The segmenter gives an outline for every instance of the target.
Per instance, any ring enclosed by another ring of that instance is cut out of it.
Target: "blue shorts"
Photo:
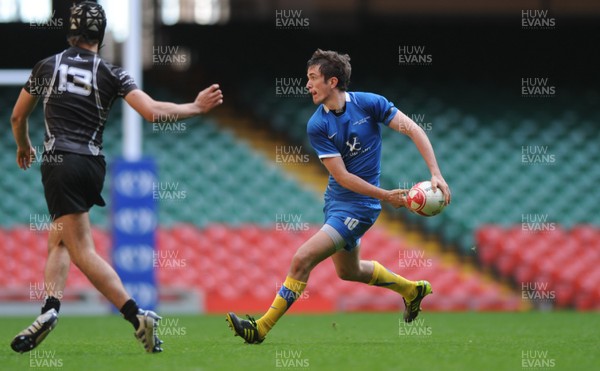
[[[326,199],[324,209],[324,229],[326,233],[330,234],[327,229],[327,225],[334,229],[342,237],[345,244],[343,248],[348,251],[355,249],[360,243],[360,239],[375,222],[381,211],[381,206],[379,203],[375,204],[360,204]],[[337,242],[333,235],[334,242]]]

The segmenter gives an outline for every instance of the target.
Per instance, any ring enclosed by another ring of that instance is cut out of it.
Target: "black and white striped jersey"
[[[24,88],[30,94],[38,97],[43,100],[45,127],[45,151],[57,150],[88,155],[102,155],[102,141],[104,126],[110,109],[116,97],[124,97],[137,87],[132,77],[121,68],[105,62],[99,55],[91,51],[76,47],[70,47],[62,52],[40,61],[35,66]]]

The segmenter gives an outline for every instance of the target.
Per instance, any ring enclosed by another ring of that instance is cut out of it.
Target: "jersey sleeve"
[[[376,122],[381,123],[387,126],[393,118],[398,110],[394,105],[383,96],[371,93],[356,93],[357,103],[364,109],[372,115]]]
[[[336,157],[341,156],[340,152],[336,147],[333,142],[328,136],[324,123],[317,120],[313,116],[309,121],[307,128],[308,137],[311,144],[317,153],[318,157],[321,159],[331,157]]]
[[[131,77],[127,71],[120,67],[112,66],[112,71],[117,80],[117,93],[119,97],[125,97],[129,93],[134,90],[138,88],[133,77]]]
[[[24,84],[23,89],[33,96],[39,96],[43,94],[48,88],[50,84],[51,78],[51,74],[47,74],[47,69],[52,66],[49,66],[49,59],[45,59],[38,62],[34,67],[26,83]]]

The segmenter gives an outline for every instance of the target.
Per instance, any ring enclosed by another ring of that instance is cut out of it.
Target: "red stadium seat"
[[[596,308],[597,299],[594,294],[600,286],[600,273],[596,274],[600,259],[600,229],[587,225],[579,225],[567,232],[559,226],[553,231],[532,233],[528,232],[518,233],[518,226],[505,230],[487,226],[476,233],[478,241],[482,241],[480,248],[480,257],[483,263],[494,265],[502,275],[513,278],[518,282],[546,282],[556,291],[556,307],[575,307],[581,310],[590,310]],[[493,253],[494,248],[499,251]]]
[[[187,224],[157,230],[157,251],[177,251],[178,258],[186,260],[186,267],[159,267],[156,273],[158,283],[165,287],[179,287],[203,291],[209,303],[208,308],[219,308],[228,303],[236,303],[241,308],[247,303],[268,305],[285,278],[292,257],[299,246],[315,232],[316,228],[295,233],[275,230],[271,227],[211,225],[203,229]],[[435,255],[419,246],[409,245],[404,239],[388,235],[384,229],[373,228],[362,241],[362,254],[365,259],[378,260],[388,268],[410,279],[429,279],[436,294],[427,299],[427,310],[499,310],[503,308],[514,309],[519,297],[501,292],[497,285],[484,281],[476,274],[464,273],[456,267],[443,264]],[[401,310],[402,304],[398,294],[384,289],[339,279],[330,258],[313,270],[307,290],[307,299],[299,307],[315,305],[319,308],[344,308],[354,310]],[[5,241],[1,246],[3,252],[14,258],[0,262],[0,266],[6,274],[0,276],[0,287],[21,286],[43,278],[43,260],[38,257],[46,252],[46,234],[32,232],[23,227],[0,232]],[[509,272],[514,272],[516,260],[528,263],[536,260],[531,258],[532,252],[516,252],[521,246],[515,244],[507,250],[496,240],[506,236],[496,227],[490,233],[481,232],[478,237],[483,252],[489,243],[503,247],[496,256],[507,261]],[[69,273],[68,290],[92,288],[88,280],[76,267],[72,266]],[[109,233],[94,228],[93,235],[98,253],[108,257],[111,245]],[[400,266],[400,251],[417,251],[412,259],[420,263],[412,266]],[[544,247],[534,239],[514,233],[516,241],[528,241],[536,251]],[[540,265],[532,271],[545,269],[547,265]],[[213,296],[218,306],[211,305]]]

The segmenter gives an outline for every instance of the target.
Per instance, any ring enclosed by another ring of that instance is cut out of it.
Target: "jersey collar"
[[[345,92],[345,100],[346,102],[350,102],[351,101],[350,96],[348,92]],[[326,113],[329,113],[330,111],[330,110],[327,106],[323,105],[323,107]]]
[[[98,53],[96,53],[88,49],[83,48],[76,46],[70,46],[70,49],[75,51],[76,53],[81,54],[94,55]]]

